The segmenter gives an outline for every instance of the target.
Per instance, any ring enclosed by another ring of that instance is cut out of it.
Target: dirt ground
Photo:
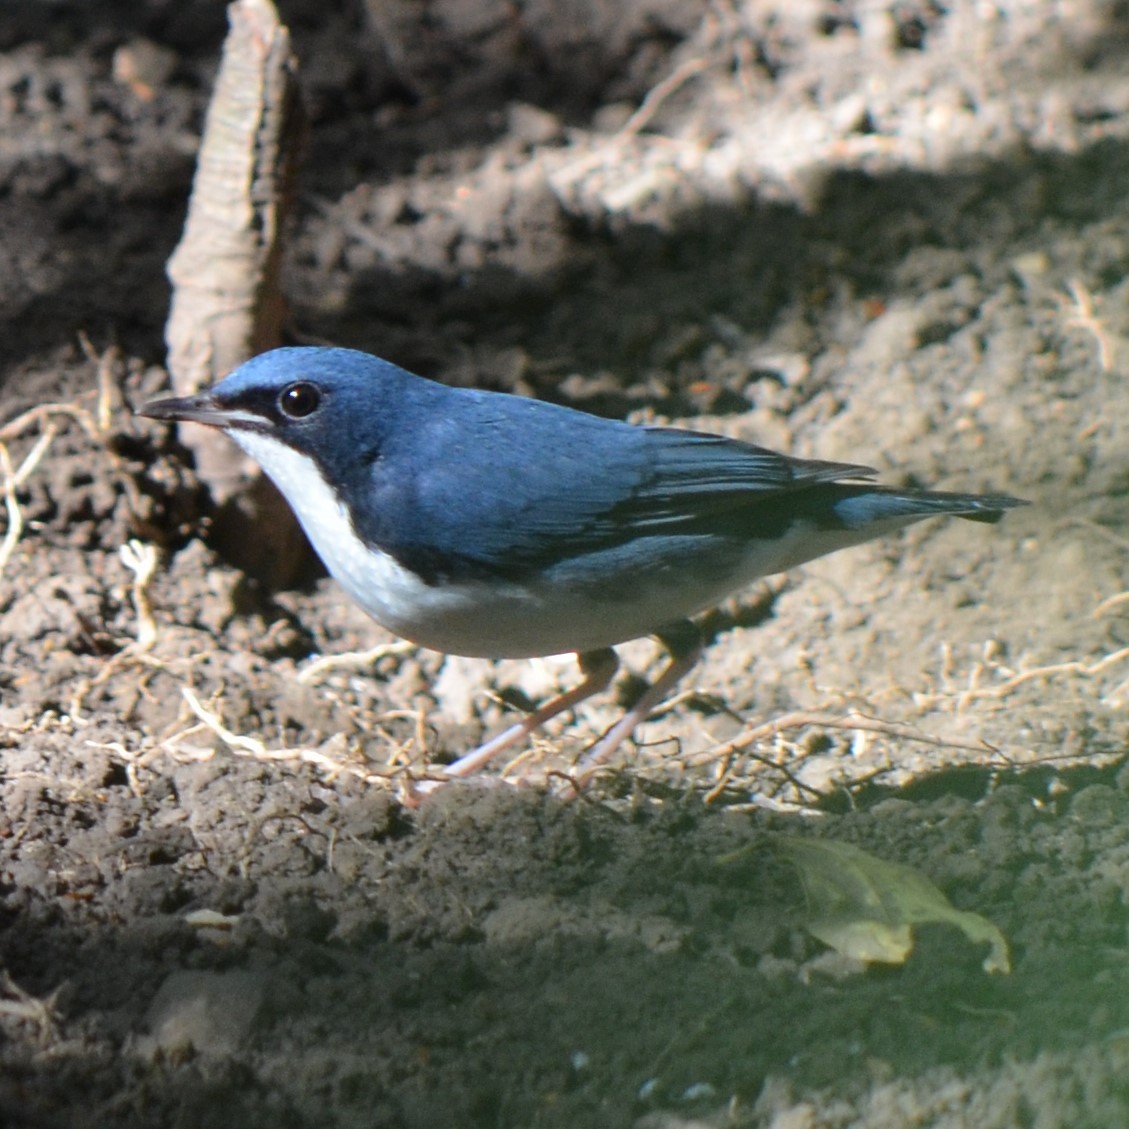
[[[362,347],[441,380],[534,394],[609,415],[684,421],[809,456],[875,464],[888,481],[1007,491],[1034,503],[996,526],[932,523],[751,588],[709,618],[711,645],[684,689],[578,800],[563,795],[559,777],[663,660],[650,641],[622,648],[630,673],[485,783],[445,788],[416,808],[401,803],[405,782],[456,756],[577,676],[570,659],[488,664],[401,648],[315,572],[296,590],[264,592],[208,545],[209,503],[173,434],[128,410],[163,390],[164,265],[178,239],[226,19],[216,0],[5,0],[0,20],[0,916],[0,1123],[18,1129],[69,1127],[772,1127],[1104,1127],[1129,1123],[1129,627],[1129,382],[1129,15],[1122,3],[952,0],[574,0],[285,3],[312,126],[285,273],[295,339]],[[923,926],[906,965],[863,967],[831,952],[805,930],[805,891],[779,849],[782,835],[840,840],[920,870],[954,902],[1000,926],[1012,948],[1011,974],[986,974],[983,951],[949,926]],[[380,656],[351,666],[316,661],[382,645]]]

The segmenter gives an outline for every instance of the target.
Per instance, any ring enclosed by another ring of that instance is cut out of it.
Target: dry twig
[[[1093,296],[1079,279],[1072,279],[1067,282],[1068,295],[1054,295],[1068,315],[1065,322],[1068,327],[1081,329],[1092,334],[1096,342],[1099,366],[1103,373],[1111,372],[1114,365],[1113,346],[1107,329],[1095,313]]]
[[[0,990],[6,998],[0,998],[0,1014],[31,1023],[36,1027],[38,1042],[42,1045],[51,1041],[57,1036],[57,1000],[62,987],[58,987],[46,997],[42,998],[31,995],[14,982],[7,970],[0,970]]]
[[[16,493],[20,486],[26,482],[46,453],[57,432],[57,427],[50,423],[44,430],[18,468],[13,470],[10,454],[4,442],[0,440],[0,472],[3,476],[3,491],[8,522],[3,540],[0,544],[0,574],[4,570],[22,534],[24,526],[22,514]]]

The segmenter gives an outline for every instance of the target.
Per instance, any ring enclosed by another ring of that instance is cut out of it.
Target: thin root
[[[314,661],[296,676],[297,682],[304,684],[321,680],[328,674],[341,669],[349,670],[370,667],[382,658],[409,653],[416,649],[416,645],[406,641],[381,644],[366,651],[348,652],[335,655],[324,656]]]
[[[148,593],[148,588],[156,570],[158,555],[154,546],[132,539],[118,549],[121,561],[133,574],[131,596],[138,622],[135,649],[143,652],[151,650],[157,640],[158,630]]]

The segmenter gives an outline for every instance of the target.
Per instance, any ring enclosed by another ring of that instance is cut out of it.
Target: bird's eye
[[[301,381],[290,384],[280,393],[278,402],[279,408],[284,415],[293,419],[299,419],[307,417],[317,410],[321,402],[321,391],[315,384],[307,381]]]

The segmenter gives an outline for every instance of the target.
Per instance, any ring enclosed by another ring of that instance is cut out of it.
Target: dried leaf
[[[987,943],[991,949],[982,966],[990,973],[1011,971],[1007,940],[996,926],[978,914],[957,910],[925,876],[909,867],[879,859],[850,844],[836,841],[778,836],[774,841],[783,855],[797,867],[807,895],[810,916],[804,925],[814,936],[842,954],[867,962],[903,963],[913,948],[912,926],[925,922],[953,923],[974,943]]]

